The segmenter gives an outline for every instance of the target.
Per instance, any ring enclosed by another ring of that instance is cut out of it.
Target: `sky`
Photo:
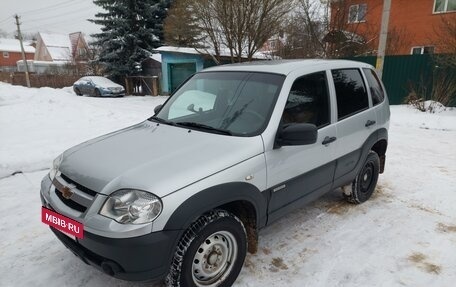
[[[86,20],[92,18],[97,13],[103,9],[93,4],[93,0],[1,0],[0,19],[0,29],[12,36],[16,29],[15,21],[13,17],[16,13],[20,16],[21,30],[25,33],[44,32],[66,34],[73,32],[82,32],[87,35],[99,32],[101,27]]]

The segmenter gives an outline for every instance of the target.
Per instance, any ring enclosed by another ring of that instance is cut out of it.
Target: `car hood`
[[[87,188],[107,195],[120,188],[133,188],[149,191],[161,197],[250,158],[263,153],[263,143],[260,136],[252,137],[236,137],[209,133],[145,121],[137,125],[109,134],[94,139],[74,147],[65,152],[60,167],[61,172],[75,182]]]

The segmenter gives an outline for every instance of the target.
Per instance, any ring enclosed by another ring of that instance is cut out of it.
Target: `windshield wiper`
[[[176,126],[176,123],[154,116],[153,116],[148,119],[148,120],[152,120],[156,122],[165,124],[173,126]]]
[[[176,125],[186,127],[201,129],[227,135],[232,135],[232,132],[231,132],[227,130],[217,128],[207,125],[194,122],[177,122]]]

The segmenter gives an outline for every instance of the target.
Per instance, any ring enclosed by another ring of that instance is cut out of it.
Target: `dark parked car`
[[[100,97],[109,96],[125,96],[125,90],[123,86],[119,85],[104,77],[96,76],[86,76],[88,77],[83,77],[77,81],[73,85],[73,90],[78,96],[87,95]]]

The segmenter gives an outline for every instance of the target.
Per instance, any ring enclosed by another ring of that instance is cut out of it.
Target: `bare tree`
[[[294,0],[189,0],[187,11],[193,15],[191,19],[198,19],[197,22],[199,31],[203,37],[203,43],[214,51],[214,57],[219,61],[222,49],[226,49],[230,52],[231,62],[240,62],[244,56],[251,61],[254,55],[270,37],[279,31],[281,23],[285,21],[285,16],[291,8]]]
[[[399,54],[401,50],[402,47],[409,47],[411,43],[411,38],[413,38],[413,35],[403,27],[391,27],[388,32],[387,44],[386,51],[386,55],[392,55]]]
[[[439,24],[434,27],[434,34],[430,36],[433,43],[436,43],[436,45],[440,54],[436,54],[434,57],[438,64],[442,66],[447,67],[456,68],[456,14],[449,14],[447,15],[443,15]]]
[[[197,24],[197,20],[191,10],[192,0],[175,0],[171,6],[167,17],[164,23],[164,31],[165,43],[169,45],[174,45],[180,47],[196,47],[200,44],[201,38],[201,32]]]

